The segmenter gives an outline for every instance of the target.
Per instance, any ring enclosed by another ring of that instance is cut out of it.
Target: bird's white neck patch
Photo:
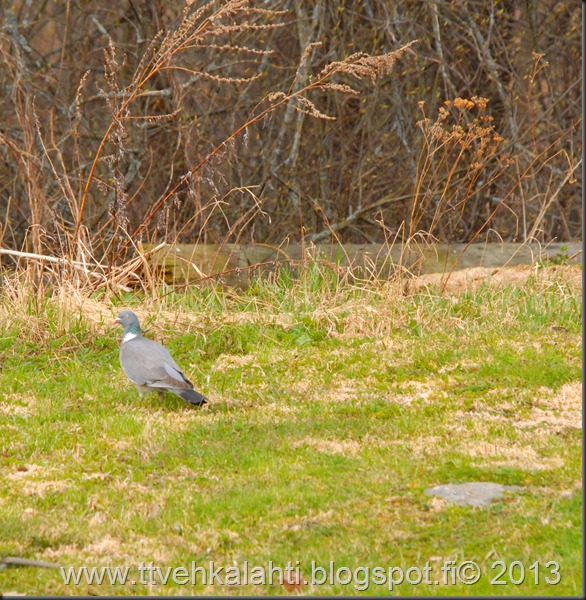
[[[123,343],[127,342],[137,337],[137,334],[133,333],[129,331],[130,332],[125,333],[122,340]]]

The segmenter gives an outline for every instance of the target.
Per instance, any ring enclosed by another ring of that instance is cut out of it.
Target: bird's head
[[[129,331],[137,333],[140,333],[140,327],[138,318],[134,312],[128,310],[124,310],[114,319],[113,323],[122,325],[125,331]]]

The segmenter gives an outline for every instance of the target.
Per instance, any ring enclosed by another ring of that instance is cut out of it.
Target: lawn
[[[0,555],[58,563],[64,570],[25,566],[0,569],[0,591],[40,595],[207,595],[356,594],[385,595],[580,595],[582,590],[582,502],[581,269],[574,267],[533,268],[528,276],[456,290],[399,281],[358,283],[316,266],[294,277],[286,273],[243,290],[197,289],[154,297],[137,295],[84,297],[63,289],[34,302],[25,290],[0,291]],[[198,389],[211,400],[200,410],[169,394],[161,402],[155,393],[141,400],[118,366],[119,329],[110,322],[122,307],[138,312],[145,335],[164,343]],[[434,485],[476,481],[494,482],[519,487],[484,507],[456,506],[424,492]],[[96,582],[65,580],[70,567],[128,567],[127,582]],[[191,581],[195,565],[208,571],[206,579],[201,572]],[[478,581],[462,581],[476,568]],[[279,577],[289,562],[294,570]]]

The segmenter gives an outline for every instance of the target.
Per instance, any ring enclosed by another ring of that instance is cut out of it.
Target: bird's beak
[[[116,317],[113,322],[113,324],[120,324],[121,322],[119,318],[117,317]]]

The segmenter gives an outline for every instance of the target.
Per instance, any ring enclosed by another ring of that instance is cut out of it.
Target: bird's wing
[[[164,389],[193,389],[192,384],[184,375],[167,350],[159,343],[144,337],[140,337],[122,344],[120,351],[120,361],[122,368],[129,379],[135,384]]]

